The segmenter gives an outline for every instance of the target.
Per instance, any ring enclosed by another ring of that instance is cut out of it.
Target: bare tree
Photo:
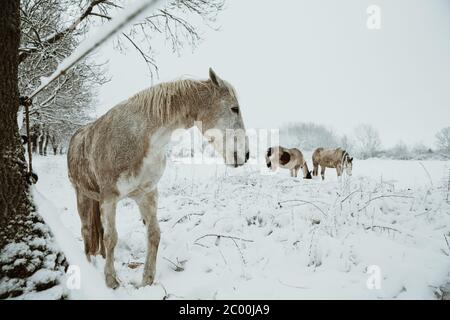
[[[58,141],[66,140],[67,137],[56,136],[61,134],[70,135],[80,126],[91,120],[89,116],[94,104],[93,98],[97,87],[107,81],[102,66],[93,62],[92,59],[85,59],[39,93],[33,100],[33,104],[30,109],[30,115],[32,134],[30,141],[33,145],[33,150],[37,150],[36,145],[39,145],[39,152],[45,155],[49,142],[54,148]],[[80,41],[79,33],[67,33],[57,41],[47,45],[39,45],[43,40],[51,37],[59,27],[64,25],[67,18],[67,8],[68,2],[59,0],[21,0],[21,48],[36,48],[24,58],[19,66],[19,89],[22,95],[29,95],[39,86],[42,77],[48,77],[63,59],[70,55]],[[70,130],[62,130],[63,127]]]
[[[311,123],[291,123],[282,127],[280,131],[280,137],[281,143],[304,150],[311,151],[318,147],[322,147],[331,148],[339,146],[339,140],[336,134],[330,129],[322,125]]]
[[[373,126],[366,124],[362,124],[357,127],[354,130],[355,147],[355,151],[358,157],[365,159],[372,157],[377,156],[381,146],[381,140],[378,132]]]
[[[217,15],[224,7],[224,0],[172,0],[167,2],[165,7],[154,12],[150,15],[130,26],[129,30],[121,34],[115,41],[116,47],[121,50],[131,47],[137,50],[148,65],[152,76],[154,71],[158,71],[152,44],[152,39],[159,34],[165,37],[171,45],[174,52],[178,52],[185,44],[196,46],[201,39],[198,29],[199,23],[205,23],[212,26],[216,20]],[[100,24],[109,20],[123,8],[123,0],[24,0],[28,3],[25,9],[38,11],[47,4],[56,4],[68,15],[72,17],[71,21],[67,21],[54,28],[51,33],[43,36],[38,28],[31,28],[27,36],[28,42],[21,45],[19,58],[21,63],[33,54],[45,47],[50,47],[63,41],[69,35],[84,38],[93,24]],[[52,19],[50,15],[44,19]],[[190,22],[197,20],[197,23]]]
[[[389,158],[401,160],[407,160],[412,159],[412,157],[410,149],[404,142],[400,141],[395,145],[395,146],[387,150],[386,153]]]
[[[441,153],[447,157],[450,157],[450,127],[446,127],[442,129],[436,134],[436,143],[438,148]]]
[[[49,229],[45,224],[40,216],[34,212],[34,205],[29,192],[25,158],[19,135],[16,117],[19,105],[18,74],[18,52],[20,36],[19,0],[0,2],[0,37],[2,41],[2,50],[0,50],[0,101],[2,112],[2,126],[0,132],[0,204],[0,298],[4,298],[18,296],[26,290],[42,291],[55,285],[62,276],[65,266],[64,256],[58,252]],[[46,269],[46,276],[29,282],[27,278],[34,274],[39,269]]]
[[[348,152],[352,154],[353,152],[354,146],[352,140],[349,136],[344,134],[340,138],[340,147],[344,149]]]

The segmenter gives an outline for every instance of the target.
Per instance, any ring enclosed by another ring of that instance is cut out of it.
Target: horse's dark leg
[[[157,216],[157,205],[158,193],[156,189],[154,191],[136,198],[134,198],[139,207],[141,215],[144,220],[147,231],[147,253],[144,270],[142,285],[150,285],[153,283],[156,269],[156,260],[158,248],[160,240],[160,231]]]
[[[321,172],[322,180],[324,180],[325,176],[325,171],[326,167],[325,166],[321,166]]]

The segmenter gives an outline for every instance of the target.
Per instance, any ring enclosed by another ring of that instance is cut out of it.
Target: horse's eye
[[[233,107],[231,108],[232,112],[233,112],[237,114],[239,114],[239,108],[237,107]]]

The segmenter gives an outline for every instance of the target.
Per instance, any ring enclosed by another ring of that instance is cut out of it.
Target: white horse
[[[116,204],[121,198],[130,197],[136,201],[147,229],[147,255],[144,268],[143,285],[150,285],[154,282],[156,258],[160,237],[160,232],[157,219],[157,184],[164,172],[166,160],[165,147],[170,140],[173,131],[180,128],[189,128],[201,122],[200,129],[223,157],[226,164],[236,167],[244,164],[249,159],[248,140],[235,91],[231,85],[220,78],[210,68],[208,80],[201,81],[185,79],[157,85],[143,91],[116,106],[94,122],[79,129],[72,137],[68,152],[69,178],[76,191],[78,210],[81,221],[85,252],[90,262],[90,256],[100,253],[106,258],[105,271],[106,284],[113,289],[119,285],[114,266],[114,250],[118,238],[115,224]],[[241,139],[225,139],[227,129],[238,130],[244,134]]]

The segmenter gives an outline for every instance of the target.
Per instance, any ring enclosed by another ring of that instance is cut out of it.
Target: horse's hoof
[[[154,277],[144,277],[141,284],[141,287],[150,286],[154,283]]]
[[[107,275],[105,279],[106,279],[106,284],[108,287],[112,289],[117,289],[115,288],[119,287],[119,283],[116,278],[116,277],[111,275]]]

